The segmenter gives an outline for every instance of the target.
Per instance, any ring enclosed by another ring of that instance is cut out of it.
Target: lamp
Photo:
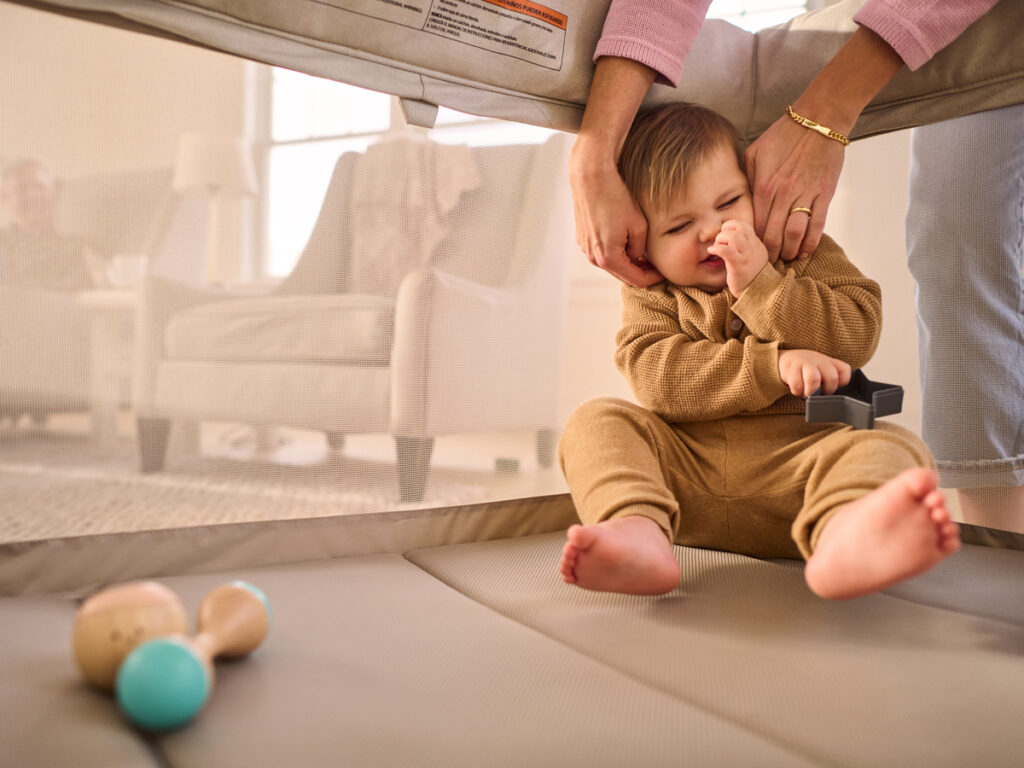
[[[184,133],[179,138],[173,185],[176,192],[183,193],[198,193],[210,196],[206,264],[206,282],[211,285],[222,283],[225,278],[224,249],[225,207],[227,200],[254,194],[257,190],[253,163],[246,139],[236,136],[195,133]]]

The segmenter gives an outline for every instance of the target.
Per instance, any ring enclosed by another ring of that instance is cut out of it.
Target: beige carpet
[[[370,513],[401,509],[457,505],[481,501],[485,495],[484,487],[450,480],[441,472],[432,472],[422,503],[399,503],[393,463],[333,456],[322,461],[303,465],[191,455],[171,455],[163,473],[139,475],[133,442],[125,440],[100,449],[83,435],[21,431],[17,434],[0,435],[0,543],[173,527]]]

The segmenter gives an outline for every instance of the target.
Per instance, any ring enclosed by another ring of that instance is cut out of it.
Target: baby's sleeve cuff
[[[768,262],[759,272],[743,292],[742,296],[736,301],[732,308],[733,312],[743,320],[749,328],[753,329],[757,324],[763,312],[765,312],[769,303],[785,280],[784,275]]]

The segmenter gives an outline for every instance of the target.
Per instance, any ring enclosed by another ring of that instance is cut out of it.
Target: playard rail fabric
[[[229,0],[3,0],[185,42],[399,96],[409,122],[431,126],[439,105],[470,113],[570,131],[577,130],[593,72],[592,56],[611,0],[326,0],[290,0],[284,3]],[[768,127],[856,28],[851,18],[864,0],[845,0],[753,34],[720,20],[707,21],[687,59],[680,87],[653,86],[648,103],[683,100],[700,102],[725,114],[751,140]],[[864,111],[851,136],[861,138],[1024,101],[1024,58],[1020,52],[1020,30],[1024,28],[1024,2],[1004,0],[918,71],[901,71]]]

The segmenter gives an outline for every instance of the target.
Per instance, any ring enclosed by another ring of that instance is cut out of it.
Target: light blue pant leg
[[[909,205],[906,223],[909,266],[916,282],[921,387],[923,402],[923,436],[938,461],[943,486],[961,488],[1024,485],[1024,196],[1024,104],[913,129]]]

